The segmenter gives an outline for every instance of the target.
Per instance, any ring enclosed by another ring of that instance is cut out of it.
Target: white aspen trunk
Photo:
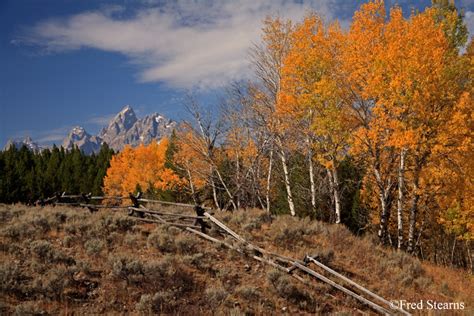
[[[253,178],[252,180],[254,189],[254,195],[256,196],[261,209],[263,210],[267,208],[263,201],[261,195],[261,191],[260,184],[259,182],[261,169],[260,168],[260,162],[256,164],[255,172],[252,172]],[[254,208],[258,207],[255,201],[255,198],[253,198],[254,202]]]
[[[335,210],[336,220],[336,224],[339,224],[341,221],[341,204],[340,199],[339,184],[338,173],[336,167],[334,163],[332,172],[333,176],[334,190]]]
[[[219,179],[227,194],[230,200],[230,204],[231,203],[234,210],[237,210],[237,205],[235,204],[233,195],[232,195],[224,181],[221,174],[220,173],[216,168],[215,171]]]
[[[391,203],[390,198],[391,184],[391,180],[386,186],[382,180],[381,173],[377,162],[373,167],[373,169],[378,189],[379,189],[379,197],[381,209],[380,212],[380,219],[378,235],[382,242],[383,243],[392,242],[388,232],[388,224],[390,217],[390,211]]]
[[[239,159],[239,155],[237,152],[236,163],[236,175],[237,185],[238,191],[236,192],[237,196],[236,195],[237,205],[237,209],[240,209],[240,201],[239,192],[241,187],[240,178],[240,166]]]
[[[287,198],[291,216],[295,216],[296,215],[295,210],[295,208],[292,195],[291,186],[289,177],[289,173],[286,159],[286,155],[283,149],[281,148],[280,150],[280,154],[283,168],[285,184],[287,193]]]
[[[470,241],[468,240],[465,241],[466,245],[468,258],[470,266],[470,273],[473,274],[474,272],[473,260],[472,255],[470,251]]]
[[[330,189],[332,196],[333,194],[334,208],[335,222],[340,224],[340,208],[341,210],[340,203],[340,199],[338,190],[336,188],[336,181],[334,180],[338,180],[337,175],[337,173],[335,177],[334,174],[335,174],[332,168],[327,168],[326,170],[327,172]]]
[[[186,166],[187,176],[188,174],[188,179],[190,186],[192,197],[194,202],[197,203],[194,186],[191,173],[188,167],[189,166]]]
[[[381,216],[380,223],[379,232],[378,236],[382,238],[385,232],[384,233],[385,227],[385,221],[384,214],[386,209],[386,205],[383,193],[380,193],[381,212]]]
[[[213,169],[211,166],[210,171],[211,171],[210,176],[210,182],[212,189],[214,202],[216,206],[217,209],[221,210],[219,203],[218,204],[217,194],[213,177]]]
[[[400,163],[398,177],[398,188],[397,211],[397,225],[398,237],[397,250],[401,250],[403,242],[403,211],[404,189],[404,174],[405,164],[406,150],[402,149],[400,153]]]
[[[266,209],[269,214],[270,211],[270,192],[271,178],[273,162],[273,148],[271,148],[270,153],[269,162],[267,179],[266,188]]]
[[[331,170],[332,169],[326,168],[326,170],[328,178],[330,192],[332,196],[332,200],[335,204],[334,197],[334,187],[333,178]]]
[[[387,217],[388,211],[388,207],[384,191],[379,192],[379,198],[381,206],[380,219],[378,235],[379,237],[382,241],[384,244],[387,240],[387,233],[388,221]]]
[[[457,239],[455,235],[454,238],[453,245],[452,249],[451,254],[451,266],[455,265],[454,264],[454,257],[456,246]]]
[[[316,215],[316,188],[314,178],[313,158],[312,145],[312,144],[308,135],[307,140],[308,150],[308,154],[309,172],[310,182],[311,200],[312,210]]]
[[[257,199],[260,205],[260,208],[263,209],[261,210],[266,209],[266,207],[260,195],[260,194],[257,193]],[[254,205],[255,209],[257,207],[256,204]]]
[[[414,243],[416,223],[418,209],[419,193],[419,179],[420,167],[416,165],[414,175],[413,193],[412,204],[410,212],[409,224],[408,245],[407,251],[411,254],[414,250]]]

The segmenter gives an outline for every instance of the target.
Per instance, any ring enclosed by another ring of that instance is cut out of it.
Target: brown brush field
[[[29,207],[22,205],[0,205],[0,314],[34,315],[65,314],[130,314],[225,315],[315,314],[338,313],[350,315],[374,312],[362,304],[325,284],[308,278],[310,285],[302,284],[292,277],[226,248],[209,242],[180,229],[139,222],[119,211],[100,211],[91,215],[86,209],[61,207]],[[474,278],[465,271],[446,268],[422,262],[408,255],[381,248],[374,237],[355,237],[344,227],[285,216],[274,217],[256,209],[231,213],[218,213],[214,215],[248,240],[268,250],[301,260],[305,254],[317,255],[320,261],[387,299],[404,299],[411,302],[422,300],[435,300],[441,302],[464,302],[466,308],[458,314],[472,314],[474,310]],[[191,212],[169,208],[165,211]]]

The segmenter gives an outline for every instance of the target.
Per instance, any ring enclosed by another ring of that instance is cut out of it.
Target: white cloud
[[[51,134],[49,135],[48,135],[38,138],[37,141],[39,144],[43,145],[51,143],[63,142],[61,141],[67,136],[64,134]]]
[[[30,29],[18,42],[38,45],[53,53],[84,48],[90,48],[125,54],[139,69],[139,80],[147,82],[163,82],[171,86],[187,88],[199,86],[204,87],[213,87],[222,85],[231,80],[245,78],[248,74],[247,53],[252,42],[258,41],[262,19],[269,14],[279,14],[287,18],[298,19],[304,15],[307,10],[314,9],[331,21],[334,17],[334,10],[339,8],[345,1],[337,0],[306,0],[295,2],[282,0],[204,1],[184,0],[163,5],[138,9],[131,15],[123,8],[104,9],[97,11],[84,12],[64,19],[52,19],[40,22]]]
[[[52,129],[40,132],[37,134],[37,138],[33,138],[34,141],[43,146],[49,145],[53,144],[51,143],[61,144],[64,139],[71,128],[70,126],[63,126],[61,127]],[[32,136],[32,133],[27,134]]]
[[[86,122],[86,123],[99,126],[99,127],[103,127],[107,125],[116,114],[107,114],[105,115],[100,116],[96,116],[89,118]]]

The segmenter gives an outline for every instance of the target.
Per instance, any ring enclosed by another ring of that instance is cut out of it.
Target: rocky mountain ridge
[[[172,132],[176,127],[177,123],[157,113],[153,113],[142,118],[137,118],[132,106],[126,105],[109,123],[106,127],[102,128],[98,135],[91,135],[82,126],[74,126],[63,141],[62,145],[65,149],[69,150],[76,146],[86,154],[98,153],[103,143],[107,143],[110,147],[116,151],[120,151],[127,145],[134,147],[142,143],[147,144],[153,141],[158,141],[164,137],[170,136]],[[8,149],[12,145],[20,149],[25,144],[30,150],[38,152],[43,149],[29,137],[22,140],[9,140],[4,150]]]
[[[166,136],[170,136],[172,132],[176,127],[176,122],[172,121],[157,113],[150,114],[140,119],[137,118],[135,113],[130,106],[126,106],[112,119],[107,127],[102,129],[98,136],[113,149],[117,151],[122,150],[125,145],[137,146],[142,143],[147,144],[154,140],[159,140]]]
[[[24,146],[25,146],[30,150],[34,152],[40,152],[43,148],[39,146],[36,142],[33,141],[31,137],[26,137],[22,139],[12,139],[8,140],[7,144],[5,145],[4,150],[8,150],[11,146],[15,146],[18,150],[19,149]]]
[[[99,152],[103,142],[101,138],[97,136],[93,136],[86,132],[84,128],[80,126],[77,126],[72,129],[64,140],[62,146],[66,149],[70,150],[76,146],[82,151],[87,154],[95,153]]]

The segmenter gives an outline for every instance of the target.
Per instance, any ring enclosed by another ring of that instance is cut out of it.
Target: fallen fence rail
[[[405,315],[410,315],[409,313],[402,309],[394,306],[391,303],[378,295],[370,291],[364,287],[353,281],[341,274],[328,267],[320,262],[314,259],[313,257],[307,256],[305,261],[309,261],[315,264],[319,267],[323,269],[333,275],[341,279],[360,290],[370,296],[380,301],[389,306],[393,306],[392,308],[393,308],[399,311]]]
[[[394,306],[387,300],[320,262],[313,256],[306,255],[303,260],[299,260],[268,251],[249,242],[205,210],[212,210],[198,205],[154,200],[141,198],[141,194],[135,195],[130,194],[129,197],[107,196],[94,196],[90,194],[70,195],[63,193],[51,198],[43,200],[44,204],[64,205],[86,207],[92,212],[102,208],[108,209],[127,210],[129,215],[138,221],[182,228],[187,231],[211,242],[220,244],[241,254],[268,265],[288,274],[300,282],[312,286],[310,282],[302,276],[297,274],[298,271],[327,284],[367,306],[379,313],[385,315],[394,315],[398,314],[412,315],[401,308]],[[193,208],[196,215],[165,212],[141,205],[140,203],[155,204]],[[129,199],[132,206],[92,204],[92,201],[114,200],[123,201]],[[206,233],[207,229],[212,227],[209,223],[214,224],[223,239],[216,238]],[[330,276],[326,276],[308,267],[311,262]],[[224,238],[228,236],[238,244],[234,245]],[[349,288],[340,283],[345,283],[353,288]],[[342,281],[337,282],[329,277]],[[194,220],[194,223],[187,222],[185,222]]]
[[[224,224],[208,213],[203,214],[213,221],[217,225],[238,241],[243,243],[248,247],[261,253],[261,255],[273,256],[289,263],[293,265],[288,268],[281,266],[284,269],[279,269],[290,273],[296,269],[298,269],[330,285],[365,304],[377,311],[383,314],[390,315],[394,313],[376,303],[367,299],[324,276],[307,267],[308,260],[316,264],[320,267],[350,284],[365,293],[379,300],[389,308],[394,309],[405,315],[411,315],[401,308],[397,308],[390,303],[390,302],[375,294],[344,276],[338,273],[311,257],[307,255],[303,261],[304,262],[268,252],[263,249],[248,242]],[[279,265],[275,263],[276,262],[265,260],[273,266]],[[252,257],[256,260],[255,256]],[[257,259],[257,260],[261,261],[263,260]]]

